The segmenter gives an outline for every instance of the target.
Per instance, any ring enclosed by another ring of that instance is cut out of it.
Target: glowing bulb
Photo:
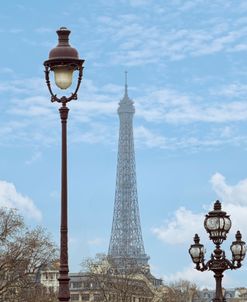
[[[69,68],[68,66],[57,66],[52,70],[54,70],[55,82],[58,87],[62,89],[66,89],[71,86],[72,82],[73,70],[73,68]]]

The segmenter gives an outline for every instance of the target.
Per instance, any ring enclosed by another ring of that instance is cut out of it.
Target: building
[[[101,301],[117,302],[121,301],[136,302],[148,302],[159,301],[158,299],[154,300],[155,296],[159,296],[165,294],[165,287],[157,293],[156,291],[157,287],[154,286],[152,282],[142,275],[129,276],[127,275],[104,275],[100,274],[96,275],[91,273],[72,273],[69,275],[70,279],[70,287],[71,301],[77,302],[86,301],[98,302]],[[47,268],[40,272],[40,282],[47,288],[47,292],[50,293],[58,292],[58,283],[57,278],[59,273],[58,269]]]
[[[235,288],[231,289],[223,289],[224,295],[226,302],[247,302],[247,288]],[[194,300],[193,298],[193,302],[212,302],[215,295],[215,290],[212,290],[204,289],[198,292],[198,298],[197,296]]]
[[[100,274],[96,277],[86,273],[84,274],[71,274],[70,277],[71,278],[70,283],[71,301],[116,301],[143,302],[151,302],[153,298],[153,292],[148,288],[143,280],[133,280],[127,285],[126,284],[126,280],[121,280],[122,276],[117,277],[115,276],[104,276]],[[124,292],[124,286],[127,286],[128,286],[128,291]]]
[[[56,261],[49,266],[44,268],[43,269],[40,273],[39,276],[39,282],[44,285],[47,289],[48,292],[58,292],[59,282],[58,283],[59,271],[59,261]]]

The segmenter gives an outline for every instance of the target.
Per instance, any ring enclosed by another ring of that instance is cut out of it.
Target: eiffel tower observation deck
[[[113,220],[112,225],[111,235],[108,253],[108,257],[113,260],[115,265],[119,268],[121,268],[127,260],[130,264],[141,268],[148,267],[148,261],[149,257],[145,254],[144,245],[142,235],[139,211],[136,180],[135,155],[133,133],[133,118],[135,111],[133,101],[128,97],[127,75],[127,71],[125,74],[125,93],[123,99],[120,101],[118,111],[120,122],[118,149],[118,155],[115,196]]]

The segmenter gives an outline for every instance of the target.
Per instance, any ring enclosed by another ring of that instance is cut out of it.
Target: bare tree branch
[[[37,286],[37,281],[38,275],[41,269],[53,261],[57,258],[57,249],[44,229],[40,227],[30,230],[25,226],[23,218],[18,214],[16,210],[0,208],[0,302],[4,301],[5,302],[28,302],[28,296],[37,290],[41,292],[41,288]]]
[[[107,256],[103,254],[99,254],[93,259],[86,259],[82,264],[83,270],[89,274],[92,289],[96,292],[101,296],[101,301],[107,302],[110,301],[117,301],[126,302],[131,300],[130,298],[134,295],[142,297],[147,297],[149,302],[153,301],[153,293],[147,285],[147,284],[143,278],[139,268],[131,263],[131,259],[124,259],[123,264],[120,268],[115,265],[114,261]]]

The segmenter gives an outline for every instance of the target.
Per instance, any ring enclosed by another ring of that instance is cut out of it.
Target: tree
[[[191,302],[197,297],[198,291],[196,284],[189,282],[191,281],[184,280],[180,280],[169,284],[169,288],[170,288],[168,300],[170,302]]]
[[[37,294],[46,291],[38,285],[38,276],[41,269],[53,261],[57,258],[57,249],[47,233],[43,228],[37,227],[33,229],[29,229],[25,224],[22,216],[18,214],[17,210],[4,208],[0,208],[0,302],[29,302],[29,296],[33,293]]]
[[[40,284],[35,284],[37,285],[30,287],[32,288],[25,288],[19,295],[19,301],[32,302],[57,302],[57,293],[47,290],[47,288],[46,288]]]
[[[82,264],[84,272],[88,273],[91,288],[94,294],[98,295],[98,299],[105,302],[112,301],[119,301],[124,302],[131,301],[132,296],[147,298],[151,301],[153,300],[153,294],[142,277],[145,271],[142,271],[134,265],[130,259],[124,259],[121,268],[117,267],[112,259],[107,256],[103,254],[99,254],[93,259],[86,259]]]

